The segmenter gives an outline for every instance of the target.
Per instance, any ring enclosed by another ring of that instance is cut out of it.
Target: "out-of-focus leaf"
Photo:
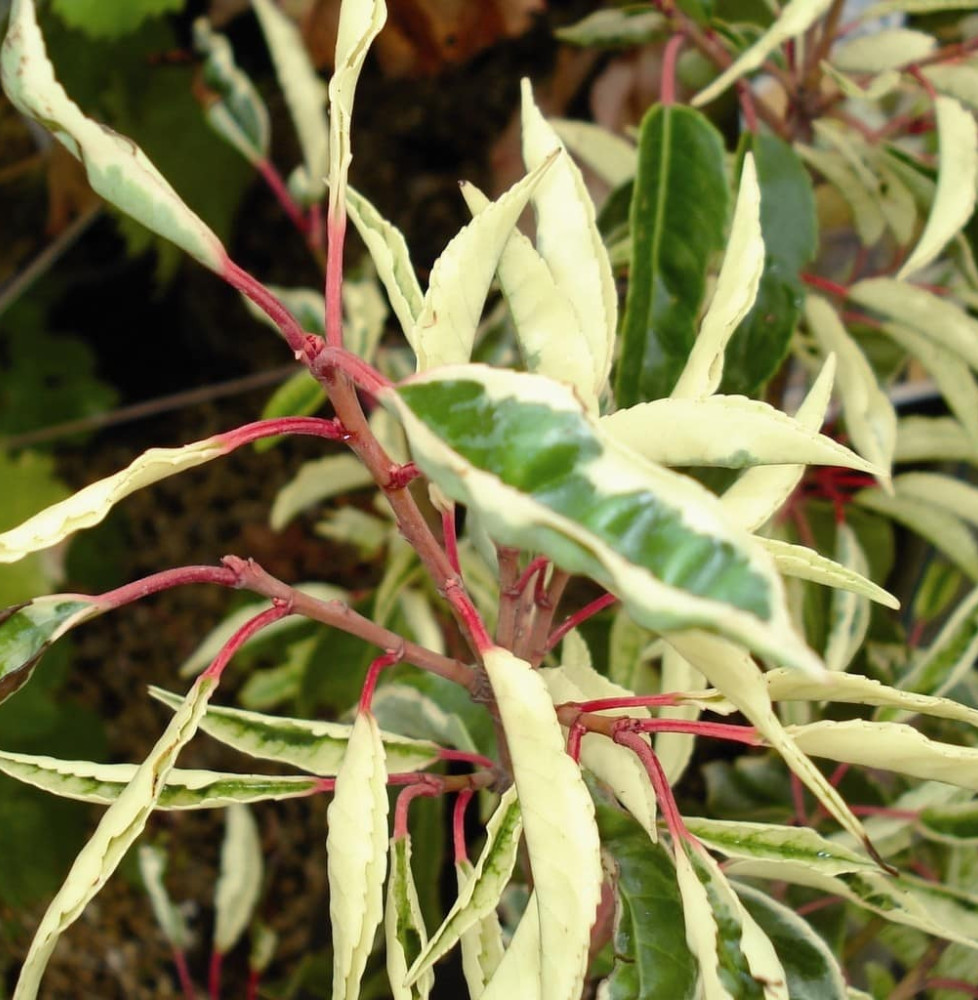
[[[978,466],[978,449],[961,423],[953,417],[925,417],[914,416],[902,418],[898,423],[896,449],[893,458],[896,464],[926,461],[965,461]]]
[[[221,851],[220,872],[215,891],[215,924],[213,936],[213,945],[216,952],[224,954],[231,950],[245,931],[260,897],[263,873],[263,860],[258,827],[251,812],[246,805],[237,803],[227,806],[225,835]]]
[[[871,246],[879,240],[886,229],[887,221],[878,198],[867,187],[864,181],[837,150],[822,149],[796,144],[795,150],[802,160],[819,172],[841,195],[851,210],[854,227],[864,245]]]
[[[923,67],[921,72],[937,91],[945,94],[970,107],[974,110],[978,110],[978,66],[966,63],[960,64],[949,63]]]
[[[124,3],[107,3],[103,0],[54,0],[52,7],[66,24],[93,38],[117,38],[133,32],[145,19],[182,11],[187,0],[128,0]]]
[[[567,43],[584,47],[630,47],[656,40],[669,31],[665,15],[640,5],[635,5],[595,11],[574,24],[557,29],[555,33],[558,38]]]
[[[551,119],[550,123],[565,146],[576,157],[613,188],[617,188],[634,177],[637,167],[637,151],[635,145],[608,129],[590,122],[566,119]]]
[[[157,922],[171,946],[178,951],[184,950],[189,946],[191,938],[182,912],[171,900],[163,882],[167,861],[166,852],[161,848],[147,844],[140,847],[138,853],[139,869]]]
[[[841,70],[856,73],[877,73],[890,69],[895,69],[920,60],[931,53],[938,44],[933,35],[905,28],[887,28],[879,31],[859,35],[848,41],[844,40],[832,49],[831,62]]]
[[[618,363],[615,392],[619,408],[667,396],[673,390],[695,341],[698,315],[705,295],[707,271],[714,254],[722,248],[729,195],[725,173],[723,143],[720,134],[703,115],[686,107],[656,105],[644,116],[639,135],[639,160],[631,206],[632,257],[626,305],[621,327],[621,353]]]
[[[331,498],[372,485],[373,479],[369,471],[360,460],[350,454],[336,454],[304,463],[293,478],[276,496],[270,515],[270,524],[273,529],[280,530],[302,511]]]
[[[869,598],[865,595],[841,589],[834,589],[830,598],[829,619],[829,630],[823,658],[829,671],[842,671],[846,669],[865,639],[870,617]],[[846,522],[838,524],[836,531],[836,561],[863,577],[869,572],[868,562],[854,531]]]

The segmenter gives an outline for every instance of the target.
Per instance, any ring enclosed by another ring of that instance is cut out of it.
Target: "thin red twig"
[[[546,652],[552,650],[566,634],[587,620],[618,601],[615,595],[608,593],[596,599],[564,620],[550,635],[546,644]]]

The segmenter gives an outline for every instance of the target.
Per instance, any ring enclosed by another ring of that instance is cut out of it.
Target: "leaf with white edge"
[[[883,332],[919,361],[933,378],[950,409],[967,432],[972,450],[978,448],[978,386],[970,370],[960,363],[960,358],[953,352],[936,341],[911,328],[894,323],[885,323],[882,328]],[[898,446],[900,428],[898,423]]]
[[[501,544],[537,549],[571,572],[584,572],[619,594],[637,623],[660,631],[701,625],[717,629],[781,662],[819,671],[820,667],[790,626],[779,579],[769,558],[750,536],[729,524],[716,498],[692,480],[650,463],[613,441],[585,414],[570,388],[542,377],[472,365],[418,377],[380,395],[383,402],[399,414],[419,466],[446,494],[478,511],[490,535]]]
[[[951,238],[955,236],[969,220],[974,209],[978,187],[978,126],[972,113],[951,97],[939,96],[934,101],[939,147],[937,189],[931,212],[917,245],[898,273],[899,279],[920,270],[936,258]]]
[[[429,968],[408,985],[408,970],[415,964],[420,953],[425,949],[427,937],[411,866],[411,840],[409,836],[400,836],[390,840],[390,869],[385,910],[385,928],[387,972],[394,1000],[423,1000],[427,998],[434,984],[434,974]]]
[[[786,466],[759,467],[748,470],[721,496],[721,504],[732,520],[749,531],[755,531],[764,524],[778,511],[794,490],[804,473],[805,466],[794,463]],[[821,371],[794,417],[795,423],[813,434],[822,426],[831,395],[836,366],[835,354],[830,354],[826,359]]]
[[[211,706],[200,725],[201,730],[226,745],[256,758],[280,762],[317,775],[334,775],[339,773],[352,735],[352,727],[344,724],[267,715],[239,709]],[[438,760],[439,747],[430,741],[412,739],[389,733],[381,733],[391,771],[398,773],[420,770]],[[178,697],[157,687],[149,687],[152,696],[170,707],[175,705]]]
[[[250,810],[244,804],[232,804],[227,808],[225,834],[221,851],[220,872],[215,890],[215,923],[213,935],[213,947],[218,954],[226,954],[232,949],[246,929],[260,897],[264,866],[258,827]]]
[[[838,315],[825,299],[810,294],[806,299],[805,316],[809,328],[825,354],[836,353],[838,361],[838,383],[848,432],[857,450],[866,458],[884,471],[883,482],[888,478],[896,437],[896,416],[892,403],[879,386],[876,375],[862,351],[846,330]]]
[[[512,1000],[516,996],[522,1000],[545,1000],[542,990],[542,970],[545,959],[542,951],[541,932],[541,920],[536,890],[530,896],[526,907],[510,943],[479,1000]]]
[[[897,431],[897,441],[894,457],[895,464],[914,463],[924,461],[962,461],[978,466],[978,446],[960,422],[952,417],[932,417],[912,416],[899,419]]]
[[[597,10],[571,25],[557,29],[554,34],[563,42],[584,47],[602,46],[609,47],[630,47],[656,40],[668,31],[668,22],[664,15],[656,11],[647,9],[638,4],[631,6]]]
[[[460,948],[463,973],[471,998],[481,997],[489,981],[502,960],[504,952],[502,929],[495,909],[460,935]],[[463,859],[456,862],[457,887],[460,893],[473,876],[473,867],[467,860]]]
[[[191,938],[181,910],[173,904],[165,887],[163,879],[167,863],[167,853],[161,848],[147,844],[140,846],[138,853],[139,870],[156,920],[168,942],[175,951],[184,951],[190,946]]]
[[[591,122],[565,119],[550,119],[550,123],[566,148],[599,177],[614,189],[634,177],[637,167],[637,151],[634,144],[606,128]]]
[[[205,111],[208,122],[214,130],[233,146],[253,165],[267,159],[270,142],[270,126],[267,108],[251,80],[236,64],[231,46],[224,35],[214,32],[206,18],[198,18],[193,25],[194,44],[197,51],[204,56],[202,71],[203,82],[209,92],[205,101]]]
[[[709,85],[692,98],[692,106],[701,106],[715,99],[737,80],[761,66],[765,59],[785,42],[802,34],[829,9],[832,0],[789,0],[771,26],[745,51]]]
[[[671,466],[716,466],[730,468],[793,464],[839,466],[879,475],[880,469],[834,440],[809,429],[798,421],[767,403],[741,396],[716,395],[698,399],[670,398],[640,403],[601,418],[600,427],[621,442],[652,461]]]
[[[817,171],[837,190],[848,205],[853,217],[853,225],[862,243],[866,246],[872,246],[881,238],[887,227],[887,221],[874,188],[872,192],[837,150],[818,149],[797,143],[794,148],[802,160]]]
[[[100,523],[116,503],[141,488],[207,462],[228,453],[232,449],[221,434],[177,448],[154,448],[147,450],[122,471],[90,484],[66,499],[36,514],[20,525],[0,534],[0,563],[15,562],[31,552],[48,548],[78,531]]]
[[[602,1000],[693,1000],[696,984],[696,963],[686,944],[682,915],[682,905],[676,881],[675,866],[664,846],[650,844],[646,831],[631,818],[598,800],[596,812],[603,847],[613,861],[617,908],[614,943],[615,961],[611,974],[599,988],[598,997]]]
[[[978,791],[978,749],[953,745],[931,740],[915,729],[905,724],[850,720],[845,722],[826,721],[788,727],[789,734],[803,752],[837,761],[893,771],[922,779],[939,781]]]
[[[538,905],[541,967],[539,978],[542,1000],[575,1000],[580,995],[587,966],[590,928],[596,913],[603,878],[599,841],[592,801],[577,764],[566,754],[562,732],[544,682],[528,663],[495,646],[484,652],[485,667],[496,697],[513,764],[513,776],[522,811],[524,832]]]
[[[494,912],[514,869],[523,827],[516,785],[505,791],[486,827],[486,841],[469,879],[459,887],[458,897],[439,928],[415,957],[404,980],[409,984],[416,982],[442,957],[449,952],[466,932],[480,924],[483,919]]]
[[[973,11],[973,0],[880,0],[880,2],[866,7],[858,12],[856,19],[860,21],[872,21],[894,13],[925,14],[953,10]]]
[[[60,594],[36,598],[27,603],[0,610],[0,702],[4,701],[28,681],[44,653],[51,644],[75,626],[101,613],[97,599],[71,594]]]
[[[45,968],[62,934],[81,914],[87,905],[102,888],[123,859],[129,848],[139,837],[156,806],[160,794],[181,750],[194,736],[218,681],[206,674],[197,680],[186,697],[182,699],[173,717],[145,760],[137,769],[130,782],[104,814],[91,838],[78,854],[63,884],[49,905],[36,932],[23,965],[12,1000],[35,1000]]]
[[[670,786],[675,786],[685,772],[692,758],[697,739],[692,733],[660,732],[655,735],[654,750]],[[694,693],[703,689],[706,685],[704,678],[675,648],[667,646],[662,655],[660,671],[660,689],[664,692],[679,691],[685,693]],[[674,706],[664,706],[658,709],[657,717],[667,719],[696,720],[700,714],[700,707],[693,702]]]
[[[380,280],[384,286],[396,317],[406,334],[411,333],[422,309],[423,294],[412,264],[407,244],[401,231],[382,216],[366,198],[351,187],[346,188],[346,206],[348,214],[368,249]]]
[[[870,614],[869,599],[867,595],[837,588],[832,591],[829,606],[829,626],[823,658],[827,668],[831,671],[845,671],[863,643],[869,626]],[[869,570],[868,562],[856,534],[847,522],[842,522],[836,526],[836,561],[865,580]]]
[[[333,952],[333,1000],[358,1000],[362,975],[384,910],[382,889],[387,865],[387,805],[385,751],[375,720],[367,713],[359,712],[353,725],[349,745],[336,779],[334,797],[328,809],[327,860]]]
[[[871,278],[859,282],[849,287],[849,299],[855,304],[917,331],[955,353],[974,370],[978,372],[978,321],[952,301],[918,286],[888,278]]]
[[[520,216],[534,191],[553,164],[556,156],[543,161],[495,201],[488,205],[452,239],[433,265],[422,307],[407,337],[417,356],[419,371],[469,360],[488,291],[500,257]]]
[[[821,936],[801,917],[788,907],[756,889],[743,884],[733,884],[734,888],[746,910],[771,941],[786,973],[788,990],[791,1000],[846,1000],[848,990],[838,961]]]
[[[784,574],[861,595],[890,608],[899,608],[899,600],[851,567],[835,561],[805,546],[770,538],[758,538],[759,542],[772,556],[779,571]]]
[[[280,531],[301,512],[326,500],[372,485],[374,481],[369,471],[359,459],[350,454],[337,454],[304,463],[294,477],[276,495],[269,518],[272,530]]]
[[[950,64],[921,67],[921,72],[936,90],[970,107],[974,110],[978,110],[978,65],[973,64]]]
[[[748,153],[744,158],[737,201],[723,261],[710,303],[683,369],[670,395],[676,399],[696,399],[712,395],[720,385],[723,376],[725,351],[730,338],[754,305],[764,269],[765,249],[761,226],[761,194],[753,155]]]
[[[224,807],[234,803],[245,803],[305,796],[319,789],[319,780],[305,776],[282,776],[175,769],[170,771],[155,807],[159,810],[180,810]],[[58,796],[101,805],[110,805],[118,798],[135,776],[138,765],[126,763],[106,764],[0,751],[0,772],[24,783]]]
[[[833,48],[830,59],[833,65],[846,72],[859,73],[876,73],[899,68],[924,58],[936,48],[937,42],[933,35],[905,28],[889,28],[884,30],[858,35],[850,41],[844,40]]]
[[[198,646],[180,666],[179,673],[181,677],[195,676],[211,662],[227,641],[249,620],[266,606],[265,601],[255,601],[239,607],[225,618],[203,638]],[[241,648],[245,649],[257,642],[264,643],[270,637],[285,635],[303,626],[304,622],[299,617],[289,616],[271,623],[261,630],[261,634],[244,643]],[[347,591],[329,584],[310,582],[295,585],[295,589],[310,597],[323,601],[346,601],[349,596]]]
[[[723,248],[729,197],[722,136],[705,116],[687,107],[656,105],[645,114],[640,127],[638,168],[630,206],[631,257],[629,282],[621,328],[621,348],[616,371],[615,398],[620,407],[667,396],[675,387],[697,339],[697,324],[706,291],[708,271],[716,254]],[[748,184],[739,203],[742,213],[739,235],[745,237],[748,249],[755,246],[752,238],[755,189]],[[715,318],[722,321],[707,329],[706,358],[697,363],[710,362],[724,335],[722,319],[729,297],[719,301]],[[730,255],[727,264],[732,269],[739,263]],[[751,254],[746,261],[748,275],[754,258]]]
[[[558,135],[534,103],[530,81],[524,77],[521,84],[522,155],[528,171],[535,173],[550,161],[555,150],[561,150],[552,168],[533,192],[532,200],[536,218],[536,248],[547,264],[559,290],[567,297],[577,317],[579,326],[588,342],[595,366],[593,381],[599,395],[608,380],[617,331],[617,290],[610,262],[597,226],[595,209],[581,173],[563,147]]]
[[[903,473],[894,479],[893,484],[896,495],[928,502],[945,509],[964,521],[978,527],[978,488],[953,477],[937,473],[923,472]]]
[[[498,277],[508,304],[519,346],[528,370],[573,385],[589,412],[597,414],[599,410],[596,379],[599,369],[570,300],[558,286],[547,264],[528,238],[514,228],[499,258]],[[475,216],[491,203],[474,185],[462,184],[462,195]]]
[[[682,898],[687,941],[698,961],[700,989],[705,1000],[789,1000],[785,974],[771,943],[744,908],[717,864],[699,844],[683,844],[676,852],[676,874]]]
[[[978,549],[972,532],[962,520],[945,508],[928,501],[906,496],[889,495],[878,489],[862,490],[853,498],[855,503],[884,515],[914,531],[930,542],[974,581],[978,581]]]
[[[304,164],[296,174],[302,179],[298,185],[304,201],[311,203],[320,200],[325,192],[325,180],[329,165],[329,124],[326,112],[327,90],[312,63],[298,28],[272,0],[251,0],[262,30],[301,146]]]

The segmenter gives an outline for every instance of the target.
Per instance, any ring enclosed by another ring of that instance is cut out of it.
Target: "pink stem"
[[[104,611],[112,610],[158,592],[172,588],[191,584],[208,583],[229,587],[237,587],[241,584],[239,575],[234,569],[224,566],[185,566],[159,572],[107,592],[95,598],[95,603]]]
[[[634,729],[644,732],[667,732],[682,733],[742,743],[751,746],[763,746],[763,740],[752,727],[736,725],[689,720],[661,718],[630,720]]]
[[[210,1000],[219,1000],[223,960],[223,954],[215,948],[212,952],[209,968],[208,985],[208,993]]]
[[[404,656],[404,648],[391,649],[373,660],[368,669],[361,693],[358,710],[363,713],[370,713],[372,698],[381,672],[388,667],[401,661]]]
[[[173,948],[172,954],[175,967],[177,971],[179,981],[186,1000],[196,1000],[196,990],[188,968],[184,952],[178,948]]]
[[[587,731],[586,726],[579,721],[576,721],[569,727],[566,744],[566,752],[575,762],[579,763],[580,759],[581,745],[583,737]]]
[[[345,431],[337,420],[314,417],[292,417],[286,417],[257,421],[237,427],[233,430],[216,435],[216,438],[227,445],[230,451],[263,438],[287,434],[313,436],[335,441],[344,440]]]
[[[659,761],[649,745],[642,736],[630,729],[630,720],[624,720],[626,725],[615,731],[614,741],[633,750],[642,762],[648,774],[658,802],[671,835],[676,842],[696,842],[685,826],[667,779]]]
[[[261,971],[257,969],[250,969],[248,973],[246,988],[246,1000],[258,1000],[259,994],[259,988],[261,977]]]
[[[282,302],[260,282],[228,258],[222,277],[236,289],[256,303],[274,322],[298,360],[307,360],[311,357],[310,338],[296,319]],[[321,338],[315,337],[312,342],[318,343]]]
[[[271,607],[253,617],[232,635],[206,670],[199,677],[218,681],[229,661],[242,645],[265,627],[293,613],[291,603],[287,601],[280,601],[276,599]]]
[[[838,297],[844,298],[848,297],[849,292],[847,288],[837,283],[818,275],[805,272],[801,274],[802,281],[811,287]]]
[[[465,592],[461,582],[456,578],[445,582],[443,586],[443,593],[445,598],[450,604],[462,625],[468,631],[477,652],[483,654],[494,648],[494,644],[480,615],[471,600]]]
[[[920,85],[924,90],[932,102],[936,100],[937,95],[933,85],[922,72],[917,65],[907,66],[907,71]]]
[[[474,766],[491,769],[496,766],[493,761],[486,757],[480,754],[463,751],[447,748],[439,748],[438,759],[445,761],[450,761],[468,763]]]
[[[331,370],[336,369],[349,377],[357,386],[376,397],[383,390],[392,387],[392,382],[358,356],[340,346],[330,345],[319,349],[309,362],[311,373],[318,378],[323,378]]]
[[[303,215],[299,206],[292,197],[276,168],[266,158],[256,162],[256,168],[298,231],[304,235],[308,235],[310,230],[309,222]]]
[[[343,348],[342,328],[342,287],[343,249],[345,237],[346,221],[344,206],[336,204],[336,199],[330,197],[327,226],[328,241],[325,289],[326,325],[326,342],[330,347]]]
[[[455,524],[455,510],[453,504],[449,510],[443,511],[441,515],[443,540],[447,557],[451,566],[456,573],[461,573],[458,550],[458,542]]]
[[[743,79],[737,82],[737,89],[738,97],[746,128],[751,134],[757,134],[759,130],[759,123],[756,108],[753,99],[753,95],[749,85]]]
[[[408,816],[408,811],[410,804],[415,798],[423,796],[432,797],[441,793],[442,789],[438,786],[432,784],[432,780],[437,780],[433,775],[420,776],[421,780],[404,788],[397,798],[395,808],[395,815],[393,827],[393,839],[401,839],[409,835]]]
[[[663,53],[660,95],[660,101],[663,106],[670,106],[676,103],[676,67],[678,54],[685,40],[683,35],[677,33],[671,37],[666,45]]]
[[[547,566],[549,561],[546,556],[536,556],[528,565],[513,586],[512,591],[514,596],[524,593],[523,592],[537,574],[543,575]]]
[[[456,797],[453,809],[453,835],[454,859],[456,864],[467,859],[467,843],[465,833],[465,811],[468,804],[475,793],[473,789],[466,788],[460,791]]]
[[[879,806],[861,805],[863,806],[855,805],[850,807],[854,815],[861,816],[878,816],[915,822],[920,818],[919,812],[912,810],[898,809]]]
[[[644,707],[673,707],[680,703],[679,695],[671,694],[666,694],[650,696],[633,696],[599,699],[573,704],[583,712],[599,712],[612,709]]]
[[[927,979],[922,985],[922,990],[929,993],[932,990],[945,990],[960,993],[970,997],[978,997],[978,985],[972,984],[965,981],[950,978],[936,977]]]
[[[608,593],[596,599],[574,614],[565,619],[551,634],[545,645],[548,652],[554,648],[567,633],[591,617],[618,601],[615,595]]]

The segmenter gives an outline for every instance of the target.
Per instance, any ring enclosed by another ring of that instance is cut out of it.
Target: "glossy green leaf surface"
[[[694,996],[696,983],[696,963],[687,945],[683,928],[681,899],[676,882],[675,867],[665,848],[651,843],[645,830],[625,813],[599,802],[595,808],[603,846],[615,863],[615,882],[618,907],[614,938],[615,964],[599,995],[608,1000],[660,1000],[664,997],[685,1000]]]
[[[627,299],[621,327],[621,349],[616,378],[616,398],[619,408],[669,395],[680,375],[696,337],[697,323],[705,295],[707,272],[712,258],[722,247],[729,197],[725,172],[722,136],[704,116],[686,107],[656,105],[644,117],[639,136],[639,160],[631,206],[632,255]]]
[[[605,437],[568,388],[540,377],[473,366],[460,369],[446,368],[384,394],[384,402],[398,411],[419,466],[450,496],[478,510],[490,534],[500,543],[542,550],[568,571],[587,573],[618,592],[636,621],[652,629],[670,630],[698,625],[717,629],[779,661],[818,671],[813,655],[803,645],[788,623],[780,582],[767,555],[749,535],[728,523],[716,498],[689,479],[652,464]]]
[[[818,239],[814,194],[809,174],[792,148],[782,140],[768,133],[751,136],[746,148],[754,157],[761,194],[761,223],[765,252],[764,266],[756,299],[753,306],[728,343],[721,392],[751,395],[773,375],[785,357],[801,310],[804,294],[799,274],[815,255]]]

